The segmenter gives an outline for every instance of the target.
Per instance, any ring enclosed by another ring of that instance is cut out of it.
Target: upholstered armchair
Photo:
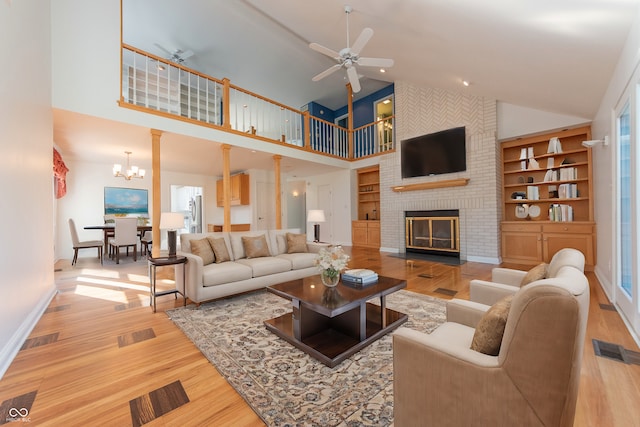
[[[489,307],[473,302],[463,310],[449,312],[447,321],[429,335],[403,327],[393,334],[394,404],[394,422],[396,426],[573,426],[589,304],[589,288],[587,278],[576,268],[565,266],[556,278],[537,281],[522,288],[514,294],[504,325],[504,332],[496,357],[470,349],[477,324]]]
[[[470,280],[470,300],[484,304],[491,305],[507,295],[514,294],[521,286],[525,277],[529,278],[532,274],[527,275],[528,271],[524,271],[506,268],[494,268],[492,271],[492,278],[490,281],[478,280]],[[568,265],[577,269],[581,272],[584,272],[585,258],[583,253],[573,248],[563,248],[554,255],[544,271],[544,275],[540,277],[531,277],[529,281],[533,281],[542,278],[552,278],[556,276],[561,267]]]

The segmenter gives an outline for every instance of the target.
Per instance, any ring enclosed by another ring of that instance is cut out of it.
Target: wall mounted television
[[[466,170],[466,136],[465,127],[463,126],[420,136],[401,141],[401,170],[402,178],[407,178],[443,174],[464,171]]]
[[[144,189],[140,189],[113,187],[104,187],[104,211],[105,215],[112,215],[110,214],[121,215],[148,216],[148,190]]]

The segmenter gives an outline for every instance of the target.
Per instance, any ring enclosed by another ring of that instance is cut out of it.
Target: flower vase
[[[322,283],[327,287],[331,288],[336,287],[340,279],[340,275],[339,273],[332,275],[327,271],[329,270],[323,270],[320,275]]]

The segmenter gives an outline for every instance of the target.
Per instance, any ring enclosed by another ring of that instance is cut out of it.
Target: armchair
[[[470,281],[470,300],[488,305],[492,305],[502,298],[508,295],[513,294],[520,289],[523,278],[527,275],[527,271],[518,270],[506,268],[494,268],[492,271],[492,277],[491,281],[478,280],[476,279]],[[554,278],[562,267],[568,265],[577,269],[581,272],[584,272],[585,258],[583,253],[573,248],[564,248],[555,253],[546,269],[546,278]]]
[[[541,280],[530,284],[515,293],[508,314],[498,356],[491,356],[470,349],[476,325],[488,307],[477,303],[471,303],[460,312],[449,312],[447,321],[429,335],[406,328],[399,328],[393,336],[394,402],[394,424],[400,426],[516,425],[521,426],[573,426],[589,304],[589,290],[587,278],[576,268],[564,267],[559,278]]]

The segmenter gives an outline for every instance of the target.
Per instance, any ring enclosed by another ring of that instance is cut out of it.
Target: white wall
[[[50,108],[51,92],[50,2],[31,0],[0,2],[0,61],[2,72],[0,83],[0,179],[3,183],[2,206],[0,210],[0,235],[2,239],[0,298],[3,302],[0,312],[0,377],[4,373],[55,292],[53,272],[53,211],[54,201],[52,179],[52,116]]]
[[[325,210],[325,216],[328,221],[320,225],[321,235],[325,237],[327,231],[330,231],[330,243],[348,246],[351,245],[351,208],[352,204],[351,199],[351,188],[352,174],[350,170],[343,170],[326,174],[307,177],[306,206],[307,211],[313,209],[321,209]],[[321,185],[330,189],[331,195],[332,210],[328,211],[325,207],[319,205],[318,198],[318,189]],[[308,240],[314,240],[314,232],[313,225],[307,223],[307,230]],[[324,230],[325,226],[328,230]]]
[[[615,135],[615,129],[614,110],[623,97],[633,90],[633,86],[629,86],[630,82],[637,82],[640,77],[640,7],[632,28],[610,83],[592,125],[592,137],[599,139],[608,135],[612,141],[608,147],[600,144],[593,148],[593,154],[594,164],[593,168],[594,178],[595,218],[597,225],[597,263],[595,271],[607,294],[612,298],[613,290],[613,270],[616,264],[615,255],[616,251],[614,238],[616,234],[614,222],[616,213],[615,209],[616,203],[614,191]],[[640,330],[635,330],[636,334],[640,335]]]
[[[498,140],[502,140],[555,129],[559,129],[565,127],[571,127],[583,124],[589,123],[591,119],[553,113],[502,102],[497,102],[497,109],[498,121],[497,136]]]

